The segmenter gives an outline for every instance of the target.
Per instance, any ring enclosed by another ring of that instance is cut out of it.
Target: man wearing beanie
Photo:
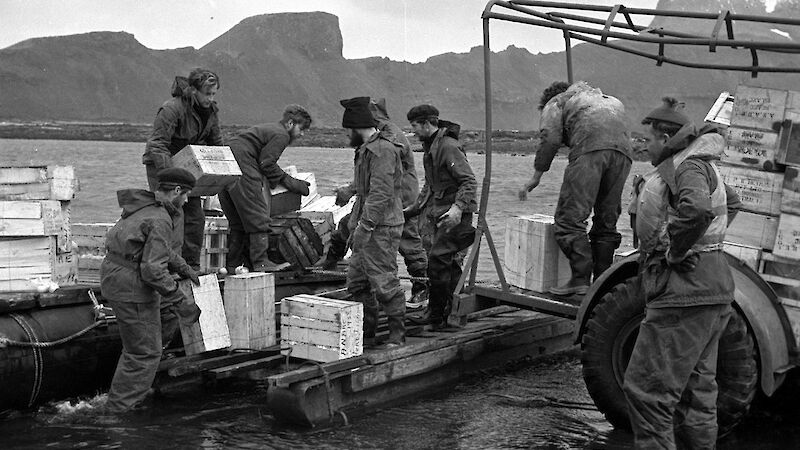
[[[645,312],[625,375],[623,389],[626,396],[636,448],[676,448],[676,441],[688,448],[715,449],[717,434],[716,404],[717,400],[716,368],[719,339],[731,316],[734,297],[734,282],[723,251],[726,228],[737,212],[740,204],[735,193],[726,186],[715,165],[725,148],[725,140],[713,125],[697,129],[683,113],[677,110],[677,100],[665,98],[665,103],[648,114],[642,123],[647,125],[648,152],[655,170],[644,176],[643,186],[637,188],[635,227],[640,243],[640,262],[639,281],[646,305]]]
[[[311,126],[312,118],[305,108],[299,105],[288,105],[284,110],[281,120],[276,123],[254,126],[236,135],[228,143],[243,174],[234,184],[219,193],[220,204],[229,222],[228,249],[226,264],[228,272],[233,274],[236,267],[243,265],[256,272],[267,272],[278,271],[288,267],[289,263],[277,264],[268,258],[270,220],[270,206],[265,197],[270,197],[270,190],[280,184],[284,185],[289,191],[302,195],[309,195],[309,183],[286,174],[277,163],[284,150],[307,129]]]
[[[555,215],[555,238],[561,250],[569,260],[572,276],[566,284],[551,288],[549,292],[556,295],[585,295],[593,275],[595,279],[612,264],[615,249],[620,246],[621,236],[616,227],[621,210],[621,196],[631,165],[631,147],[624,107],[620,101],[581,81],[571,85],[561,82],[554,83],[543,92],[539,107],[542,111],[540,122],[540,143],[535,158],[533,175],[519,192],[520,200],[525,200],[528,193],[538,186],[542,175],[550,169],[551,163],[560,147],[569,146],[569,161],[565,171]],[[592,227],[587,236],[587,221],[592,213]]]
[[[447,327],[447,320],[452,304],[452,297],[463,272],[457,254],[471,245],[474,239],[475,229],[472,225],[472,213],[477,209],[476,196],[477,182],[463,150],[457,139],[460,127],[456,124],[439,119],[439,111],[431,105],[423,104],[414,107],[406,114],[415,134],[423,144],[424,155],[425,183],[416,202],[404,210],[404,216],[411,218],[424,211],[422,228],[428,230],[422,234],[431,236],[428,254],[429,302],[427,315],[417,322],[430,324],[431,330],[440,330]]]
[[[196,181],[191,173],[182,168],[167,168],[157,172],[157,184],[154,192],[140,189],[121,190],[117,192],[118,203],[122,208],[122,216],[106,236],[106,255],[101,266],[101,288],[104,296],[110,303],[116,316],[123,348],[109,392],[107,406],[109,412],[126,412],[145,399],[154,379],[162,354],[162,345],[174,335],[178,328],[176,314],[184,318],[183,312],[198,318],[199,311],[185,311],[181,306],[183,295],[172,275],[177,274],[199,284],[198,276],[176,251],[181,245],[182,237],[175,232],[182,217],[181,209]]]
[[[350,145],[355,148],[354,171],[354,181],[357,198],[351,213],[349,227],[353,253],[347,270],[347,288],[353,299],[364,304],[364,337],[366,342],[374,338],[378,319],[378,302],[383,308],[388,320],[389,336],[385,345],[393,348],[405,343],[405,296],[401,288],[397,274],[397,255],[404,222],[402,211],[402,186],[403,168],[400,156],[402,145],[388,139],[376,128],[377,123],[369,109],[369,97],[358,97],[340,101],[345,110],[342,121],[342,127],[350,130]]]

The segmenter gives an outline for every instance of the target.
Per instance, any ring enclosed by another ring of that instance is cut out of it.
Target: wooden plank
[[[208,375],[215,380],[228,379],[242,374],[264,369],[276,367],[283,363],[285,360],[285,356],[281,355],[275,355],[258,359],[216,368],[208,370]]]
[[[787,109],[784,122],[782,124],[776,159],[780,164],[800,165],[800,109],[789,110]]]
[[[776,235],[775,244],[773,248],[773,254],[779,256],[795,260],[800,260],[800,216],[785,213],[781,214]]]
[[[428,372],[451,363],[460,359],[460,352],[463,344],[448,346],[425,353],[388,362],[360,370],[354,371],[350,377],[348,388],[351,392],[358,392],[386,384],[393,381]]]
[[[757,170],[776,171],[777,167],[775,163],[778,140],[778,132],[731,127],[728,130],[726,150],[721,159],[724,163],[746,167]]]
[[[225,311],[231,338],[231,348],[237,348],[262,349],[276,344],[275,301],[274,274],[270,273],[248,273],[244,274],[227,276],[225,282]]]
[[[177,377],[193,373],[198,373],[217,368],[231,365],[262,358],[268,354],[261,352],[237,352],[190,362],[172,367],[167,370],[168,375],[172,377]]]
[[[291,230],[294,234],[302,248],[305,256],[309,262],[309,266],[314,265],[321,257],[321,253],[319,253],[311,243],[306,233],[299,225],[295,224],[296,225],[292,225]],[[312,232],[314,232],[312,228]]]
[[[787,213],[796,215],[800,215],[800,175],[800,168],[791,166],[787,166],[785,171],[782,188],[781,209],[781,213]]]
[[[719,170],[724,182],[738,194],[742,203],[742,210],[776,216],[780,214],[781,200],[783,185],[783,174],[758,171],[740,167],[719,165]]]
[[[312,263],[306,254],[304,249],[293,231],[288,227],[281,235],[281,237],[292,251],[300,267],[310,267]]]
[[[769,250],[773,249],[778,226],[778,218],[770,216],[741,211],[737,215],[726,231],[725,241]]]
[[[342,330],[338,330],[330,331],[322,329],[307,328],[287,325],[281,323],[281,341],[293,346],[299,344],[306,344],[325,348],[329,348],[333,351],[339,352],[341,346],[346,345],[341,342],[345,339]],[[297,356],[293,352],[292,356]],[[348,336],[352,333],[347,333]]]
[[[43,167],[0,167],[0,184],[30,184],[47,183],[47,167],[41,166]]]
[[[321,369],[317,366],[313,365],[308,365],[290,371],[268,377],[268,382],[271,387],[288,387],[295,383],[300,382],[317,377],[322,375]],[[343,360],[335,361],[323,364],[322,367],[329,376],[334,377],[338,374],[349,373],[354,369],[370,364],[366,357],[360,357],[350,358]]]
[[[740,85],[735,90],[733,111],[731,119],[731,126],[738,127],[754,128],[764,130],[773,130],[773,124],[783,122],[787,99],[787,91]]]
[[[519,216],[510,218],[506,220],[505,249],[503,261],[507,281],[514,286],[542,292],[553,286],[561,284],[567,281],[571,275],[568,261],[559,248],[555,241],[553,230],[554,226],[554,218],[550,216],[537,214],[529,216]]]
[[[179,285],[186,297],[184,301],[190,304],[195,302],[202,312],[198,321],[190,326],[180,325],[186,354],[194,354],[222,348],[230,347],[231,341],[218,281],[215,274],[200,276],[200,286],[196,286],[188,280],[180,280]]]

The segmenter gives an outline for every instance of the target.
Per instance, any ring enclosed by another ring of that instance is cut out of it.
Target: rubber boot
[[[567,296],[576,294],[583,295],[588,291],[589,283],[592,273],[593,264],[592,259],[592,250],[587,239],[576,239],[571,242],[571,247],[565,253],[569,260],[571,271],[571,277],[569,281],[563,285],[556,287],[551,287],[548,291],[549,293],[560,296]]]
[[[371,292],[361,292],[352,295],[352,301],[358,302],[362,304],[364,314],[362,330],[363,336],[363,341],[366,346],[371,347],[375,344],[374,339],[375,339],[378,320],[378,303]]]
[[[275,272],[283,270],[289,267],[290,263],[285,263],[279,264],[272,261],[268,258],[269,238],[268,233],[251,233],[248,235],[249,239],[249,251],[252,264],[252,270],[255,272]]]
[[[594,280],[598,279],[600,275],[612,265],[615,251],[617,247],[617,244],[612,242],[591,242],[593,261],[593,270]]]
[[[405,327],[405,294],[399,289],[396,294],[388,302],[383,305],[387,318],[389,332],[389,336],[386,343],[388,347],[399,346],[405,343],[406,328]]]
[[[325,270],[335,270],[339,261],[341,261],[346,253],[347,241],[343,237],[339,229],[331,234],[328,250],[325,259],[323,260],[322,267]]]
[[[246,236],[243,230],[230,230],[227,240],[228,251],[226,255],[226,262],[225,267],[229,275],[233,275],[236,268],[246,264],[244,257],[244,253]]]
[[[428,313],[426,319],[430,329],[435,331],[446,327],[446,320],[445,311],[450,301],[451,294],[449,290],[448,283],[432,280],[430,285],[429,296]]]

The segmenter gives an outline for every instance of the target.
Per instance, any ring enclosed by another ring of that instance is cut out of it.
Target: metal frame
[[[770,52],[800,54],[800,43],[740,40],[734,39],[734,23],[738,21],[800,26],[800,19],[734,14],[723,10],[719,14],[634,8],[628,8],[622,5],[609,6],[589,5],[559,2],[524,0],[490,0],[482,13],[485,90],[485,173],[482,185],[475,240],[466,259],[465,270],[457,286],[456,291],[494,299],[500,302],[565,316],[569,315],[562,305],[544,297],[512,293],[507,282],[486,220],[492,165],[492,113],[491,58],[489,24],[492,19],[562,30],[565,42],[568,82],[573,83],[571,38],[654,60],[659,67],[665,63],[685,67],[750,72],[753,78],[762,72],[783,73],[800,73],[800,67],[759,65],[758,52]],[[717,64],[681,60],[666,56],[666,45],[706,46],[712,54],[719,46],[739,50],[750,56],[751,65]],[[660,17],[714,20],[714,26],[707,37],[635,25],[634,21],[639,15],[651,18]],[[481,239],[485,236],[500,283],[500,288],[474,287]],[[636,42],[658,44],[657,53],[651,53],[629,45]],[[582,11],[608,14],[607,20],[569,12]],[[495,7],[504,8],[506,13],[494,12]],[[624,16],[624,22],[614,21],[620,15]],[[725,36],[719,36],[724,24]]]

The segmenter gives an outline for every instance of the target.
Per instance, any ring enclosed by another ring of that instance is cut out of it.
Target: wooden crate
[[[787,91],[740,85],[735,90],[733,112],[731,119],[731,127],[738,127],[753,128],[764,130],[775,130],[775,124],[779,125],[783,121],[788,95]]]
[[[742,210],[776,216],[780,214],[781,200],[783,185],[783,174],[759,171],[746,168],[720,164],[719,169],[725,183],[731,187],[741,198]]]
[[[69,228],[68,217],[65,225],[60,201],[54,200],[31,200],[29,201],[0,201],[0,237],[21,236],[45,236],[56,235],[62,232],[65,227]]]
[[[744,211],[740,211],[727,229],[725,236],[725,241],[733,243],[755,247],[768,250],[772,250],[774,246],[778,225],[778,217],[752,213]]]
[[[77,257],[77,282],[82,283],[99,284],[101,280],[100,273],[100,268],[105,256],[100,255],[87,254],[79,254]]]
[[[762,253],[762,249],[759,247],[750,246],[727,242],[724,243],[723,251],[735,257],[754,270],[758,271]]]
[[[226,267],[226,258],[228,250],[227,240],[228,234],[228,222],[226,218],[222,217],[207,217],[205,222],[203,243],[201,248],[200,265],[201,272],[207,273],[216,272],[219,268]]]
[[[776,235],[775,244],[773,248],[773,254],[779,256],[795,260],[800,260],[800,216],[783,213],[780,217]]]
[[[330,299],[311,295],[296,295],[282,299],[281,305],[281,346],[288,349],[290,356],[321,362],[329,362],[357,356],[363,354],[363,307],[361,303]]]
[[[77,278],[77,256],[70,253],[57,253],[56,236],[45,236],[43,237],[8,237],[0,239],[0,291],[36,291],[39,287],[55,283],[60,286],[75,285]]]
[[[105,255],[106,252],[105,245],[106,236],[108,232],[116,223],[72,223],[70,227],[71,229],[72,239],[76,246],[76,252],[80,255]]]
[[[302,173],[298,173],[294,166],[290,166],[285,169],[287,174],[295,178],[306,181],[310,183],[308,196],[302,196],[288,191],[285,186],[279,185],[270,190],[270,196],[267,200],[270,205],[270,215],[274,217],[289,212],[293,212],[302,208],[318,198],[317,187],[314,174],[309,172]],[[265,190],[268,184],[264,179]]]
[[[528,216],[521,216],[509,218],[506,223],[504,260],[503,264],[506,279],[510,284],[525,289],[541,292],[545,292],[548,288],[562,284],[569,280],[571,273],[568,261],[556,243],[553,232],[554,224],[553,217],[539,214]]]
[[[310,267],[320,260],[324,252],[324,246],[311,221],[298,215],[298,213],[292,213],[281,216],[275,217],[270,225],[268,257],[275,263],[289,262],[295,268]]]
[[[52,166],[14,167],[0,167],[0,200],[57,200],[68,201],[73,199],[78,189],[78,183],[72,166]]]
[[[335,204],[336,196],[320,196],[299,210],[302,216],[312,220],[319,218],[330,219],[333,228],[336,228],[341,220],[351,212],[356,199],[354,195],[347,204],[340,206]]]
[[[275,302],[274,274],[257,272],[238,275],[231,275],[225,278],[224,297],[225,312],[230,332],[231,348],[261,349],[274,345],[276,341]]]
[[[800,109],[796,110],[786,110],[785,119],[781,126],[778,148],[776,155],[776,160],[780,163],[785,164],[800,165]]]
[[[800,215],[800,175],[800,168],[791,166],[787,166],[785,171],[782,189],[781,208],[781,213],[787,213],[796,215]]]
[[[180,325],[182,337],[186,354],[190,355],[218,349],[231,347],[231,339],[224,308],[218,280],[215,274],[200,276],[200,286],[196,286],[190,280],[180,280],[179,286],[186,296],[185,302],[189,304],[196,303],[202,312],[198,321],[189,326]]]
[[[775,164],[778,140],[778,132],[732,127],[728,129],[726,150],[721,159],[724,163],[746,167],[757,170],[775,171],[779,169]]]
[[[238,177],[242,175],[241,171],[230,148],[226,146],[209,146],[187,145],[171,158],[174,166],[186,169],[197,179],[196,184],[192,191],[192,195],[200,196],[207,195],[214,195],[229,185],[237,181]]]

